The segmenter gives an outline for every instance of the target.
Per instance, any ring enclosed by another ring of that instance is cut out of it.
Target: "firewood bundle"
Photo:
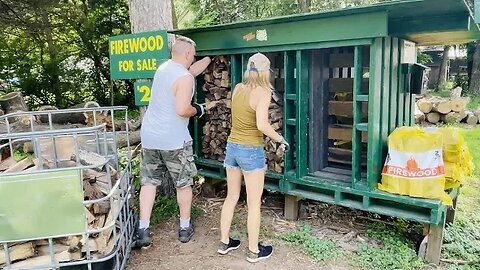
[[[115,218],[120,209],[120,202],[117,194],[113,194],[113,206],[109,199],[85,206],[85,213],[89,230],[101,230],[101,232],[90,234],[87,240],[82,235],[57,238],[53,239],[53,250],[57,262],[67,262],[85,259],[87,248],[93,257],[102,257],[109,254],[113,250],[116,240],[113,236],[113,230],[116,229]],[[37,240],[24,242],[9,243],[10,265],[15,268],[30,267],[40,265],[49,265],[51,260],[48,240]],[[83,169],[83,188],[85,200],[93,200],[102,198],[108,195],[111,191],[110,187],[115,185],[119,178],[116,170],[108,164],[90,169]],[[46,170],[55,168],[51,155],[52,148],[48,140],[40,147],[44,149],[40,158],[34,158],[28,155],[19,160],[9,157],[0,161],[0,175],[8,173],[37,171],[41,167]],[[85,150],[78,151],[78,157],[72,154],[73,149],[72,140],[68,138],[59,138],[56,143],[58,159],[70,156],[70,160],[64,160],[57,163],[57,167],[78,167],[77,160],[84,166],[101,164],[105,163],[105,157]],[[0,247],[0,269],[6,265],[6,259],[3,247]],[[107,174],[107,167],[110,172]]]
[[[225,152],[227,141],[231,128],[231,96],[230,73],[230,63],[228,58],[222,56],[214,57],[212,62],[204,73],[204,77],[205,83],[202,89],[205,94],[206,108],[206,122],[203,128],[203,134],[202,151],[206,159],[211,159],[223,162],[225,158]],[[266,158],[268,170],[283,173],[283,162],[285,149],[267,137],[265,140]],[[278,132],[282,133],[283,125],[283,108],[272,101],[269,111],[269,118],[274,129]]]
[[[433,124],[442,123],[458,123],[462,122],[471,125],[475,125],[479,124],[480,114],[480,110],[472,112],[467,110],[468,98],[460,97],[445,98],[435,97],[428,98],[423,98],[418,100],[416,104],[417,108],[415,115],[415,121],[420,124],[426,122]]]
[[[218,56],[213,58],[212,62],[206,70],[204,75],[205,83],[202,89],[205,93],[206,109],[206,123],[203,129],[204,138],[202,145],[202,151],[205,158],[214,160],[223,161],[225,157],[225,151],[227,140],[231,127],[231,104],[230,77],[229,73],[230,63],[229,59],[222,56]]]

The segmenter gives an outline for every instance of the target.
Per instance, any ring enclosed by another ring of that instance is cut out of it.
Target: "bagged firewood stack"
[[[231,128],[231,96],[230,73],[230,62],[228,58],[221,56],[213,57],[213,61],[204,73],[204,77],[205,83],[202,89],[205,94],[206,110],[206,123],[203,129],[204,138],[203,136],[202,151],[205,158],[223,162],[225,158],[225,153],[227,141]],[[283,162],[285,149],[267,137],[265,140],[266,160],[268,170],[280,173],[283,172]],[[272,101],[269,111],[269,117],[272,125],[277,132],[282,133],[283,125],[283,108]]]
[[[470,125],[475,125],[479,124],[479,113],[475,111],[472,112],[467,110],[468,98],[462,97],[443,98],[439,97],[431,97],[427,98],[422,98],[417,101],[417,108],[415,116],[416,123],[420,124],[425,123],[435,124],[444,123],[448,124],[455,123],[466,123]]]
[[[99,258],[109,254],[113,250],[116,240],[113,236],[113,230],[116,229],[115,218],[120,210],[120,199],[118,193],[113,193],[113,206],[110,199],[90,204],[85,206],[85,213],[89,230],[104,230],[98,233],[90,234],[87,240],[82,235],[58,238],[53,239],[53,251],[58,262],[68,262],[86,259],[87,245],[91,255]],[[47,240],[33,240],[8,244],[11,267],[15,268],[30,267],[41,265],[47,265],[51,263],[49,244]],[[84,198],[86,200],[93,200],[103,198],[109,194],[111,189],[120,177],[114,168],[108,164],[94,168],[82,170]],[[56,168],[46,149],[46,154],[39,158],[33,158],[29,155],[19,158],[10,157],[0,160],[0,174],[37,171],[42,167],[47,170]],[[69,156],[71,160],[65,160],[57,164],[57,168],[62,167],[78,167],[76,163],[77,157],[70,152],[74,147],[67,142],[59,141],[57,147],[59,157]],[[80,150],[78,159],[80,163],[86,166],[104,163],[105,157],[92,152]],[[3,246],[0,246],[0,268],[4,268],[7,264]],[[109,166],[110,174],[106,173]],[[45,144],[42,148],[48,148]]]

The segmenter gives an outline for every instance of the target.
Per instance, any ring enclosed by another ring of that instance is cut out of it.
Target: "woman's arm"
[[[272,126],[270,125],[268,117],[269,117],[269,108],[271,101],[272,96],[270,91],[258,89],[259,93],[259,99],[255,109],[256,113],[256,119],[257,127],[261,132],[275,141],[280,142],[284,140],[282,136],[276,132]]]

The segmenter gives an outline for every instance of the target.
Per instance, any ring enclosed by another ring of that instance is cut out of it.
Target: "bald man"
[[[159,67],[154,76],[150,103],[142,121],[141,136],[142,149],[141,178],[140,205],[140,219],[135,238],[134,247],[139,248],[145,248],[151,245],[150,230],[149,228],[151,213],[155,199],[157,186],[162,185],[162,181],[168,181],[168,177],[172,177],[176,188],[177,200],[180,209],[179,240],[184,243],[189,242],[194,233],[194,227],[190,220],[192,201],[192,192],[193,178],[197,172],[194,162],[192,140],[188,128],[189,118],[193,116],[200,117],[204,114],[204,107],[192,102],[194,91],[194,77],[200,74],[210,63],[210,58],[206,57],[192,65],[196,53],[195,44],[192,40],[184,37],[178,37],[172,47],[170,59]]]

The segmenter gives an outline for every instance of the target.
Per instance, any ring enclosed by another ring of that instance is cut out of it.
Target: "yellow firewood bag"
[[[445,167],[442,154],[443,142],[443,135],[436,129],[424,129],[417,127],[401,127],[394,130],[388,139],[388,153],[382,173],[382,179],[378,186],[379,189],[390,193],[405,195],[422,198],[437,199],[441,200],[445,205],[452,205],[452,199],[445,191]]]
[[[461,133],[458,128],[450,127],[443,127],[438,129],[442,133],[443,139],[443,157],[445,162],[446,182],[446,189],[457,187],[464,183],[466,177],[471,176],[474,168],[472,157],[468,149],[468,147]]]

